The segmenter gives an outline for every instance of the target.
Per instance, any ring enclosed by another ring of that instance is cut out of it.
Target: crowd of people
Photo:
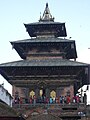
[[[24,103],[29,104],[34,104],[38,103],[51,104],[56,104],[54,103],[61,104],[67,104],[76,103],[80,103],[81,101],[81,97],[80,99],[79,95],[73,96],[72,99],[69,95],[67,96],[63,96],[55,97],[51,97],[49,98],[44,95],[45,96],[41,96],[37,98],[36,98],[35,94],[33,97],[26,98],[16,97],[13,102],[16,104],[26,104]]]

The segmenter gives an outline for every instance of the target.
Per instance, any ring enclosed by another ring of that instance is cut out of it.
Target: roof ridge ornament
[[[40,14],[40,18],[39,22],[46,22],[49,21],[47,22],[51,21],[54,22],[54,17],[52,17],[52,16],[49,9],[48,4],[47,2],[46,5],[42,18]]]

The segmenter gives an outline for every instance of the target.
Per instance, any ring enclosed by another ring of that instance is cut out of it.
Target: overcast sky
[[[4,0],[0,1],[0,63],[2,63],[14,61],[19,60],[21,59],[17,53],[14,49],[12,51],[12,45],[11,47],[10,41],[14,41],[19,40],[30,38],[23,24],[24,23],[29,23],[36,22],[39,20],[40,16],[40,11],[42,16],[45,7],[47,2],[48,2],[50,10],[51,13],[54,18],[55,16],[55,21],[58,22],[64,22],[66,23],[67,37],[67,38],[72,37],[71,39],[76,41],[76,46],[78,58],[77,61],[88,63],[90,63],[90,48],[90,39],[89,37],[90,33],[90,0]],[[1,84],[4,80],[5,87],[11,94],[11,87],[1,76],[0,78],[0,82]]]

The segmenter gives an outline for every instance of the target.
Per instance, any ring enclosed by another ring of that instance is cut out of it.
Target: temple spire
[[[48,6],[48,3],[46,3],[46,5],[42,18],[41,16],[39,22],[44,21],[42,22],[49,21],[47,22],[52,21],[54,22],[54,19],[51,14]]]

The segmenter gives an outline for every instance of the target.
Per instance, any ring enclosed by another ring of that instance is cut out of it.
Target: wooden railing
[[[52,104],[47,104],[41,103],[38,103],[34,104],[13,104],[12,106],[15,108],[27,108],[40,107],[51,109],[61,109],[66,111],[69,110],[75,110],[79,109],[79,110],[84,108],[85,110],[86,105],[83,103],[78,103],[64,104],[56,104],[58,103]]]

